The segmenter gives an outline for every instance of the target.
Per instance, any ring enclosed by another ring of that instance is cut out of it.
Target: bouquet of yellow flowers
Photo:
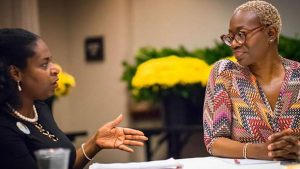
[[[180,57],[173,55],[166,57],[151,59],[139,65],[135,74],[132,80],[132,86],[138,89],[140,88],[153,86],[154,85],[160,85],[165,88],[169,88],[173,87],[178,84],[184,85],[197,83],[201,83],[202,87],[206,85],[209,73],[211,68],[204,60],[196,58],[190,57]]]
[[[220,59],[231,55],[231,50],[225,45],[218,43],[216,47],[212,49],[199,49],[192,52],[187,51],[183,46],[178,49],[164,48],[160,50],[148,47],[141,48],[136,55],[136,64],[131,65],[126,62],[123,63],[125,70],[123,74],[123,80],[127,81],[129,92],[130,90],[132,95],[137,101],[146,100],[159,101],[164,97],[172,95],[175,96],[179,96],[191,100],[199,100],[195,97],[195,93],[204,91],[209,75],[210,71],[212,67],[211,64]]]
[[[135,63],[131,64],[123,61],[124,71],[122,79],[127,83],[128,90],[136,101],[150,101],[162,103],[165,114],[174,115],[174,117],[169,116],[166,118],[166,124],[174,124],[174,125],[190,123],[197,123],[201,122],[203,101],[204,101],[205,87],[209,77],[209,73],[212,67],[212,64],[221,59],[226,58],[233,61],[237,60],[232,56],[232,52],[230,48],[224,44],[216,42],[214,47],[201,49],[197,49],[193,51],[187,51],[184,47],[180,47],[177,49],[167,48],[163,48],[159,50],[154,48],[148,47],[141,48],[135,55]],[[299,60],[300,51],[299,53],[300,40],[283,36],[280,36],[279,51],[282,56],[289,56],[289,59]],[[180,111],[186,108],[188,113],[187,115],[185,111]]]
[[[204,60],[198,58],[190,57],[180,57],[173,55],[169,56],[158,58],[148,60],[139,65],[135,74],[131,82],[133,87],[132,94],[137,97],[140,95],[140,91],[151,88],[153,92],[157,91],[157,94],[161,94],[163,96],[172,92],[175,94],[179,94],[184,97],[188,97],[191,93],[193,88],[205,88],[207,83],[212,66],[207,64]],[[235,61],[235,57],[228,57],[229,60]],[[192,89],[190,90],[186,88]]]
[[[63,71],[61,67],[62,66],[60,66],[56,64],[56,65],[60,72],[58,75],[58,86],[55,90],[54,95],[55,98],[59,98],[59,97],[67,95],[69,92],[70,88],[75,86],[75,81],[74,77],[66,72]]]
[[[123,80],[127,81],[129,92],[130,90],[132,96],[138,101],[152,101],[161,105],[161,112],[164,112],[164,117],[165,125],[170,126],[176,125],[201,124],[203,104],[205,89],[209,76],[212,67],[211,64],[220,59],[218,56],[230,56],[231,52],[227,47],[221,44],[218,44],[217,49],[211,49],[197,50],[193,52],[189,52],[183,47],[176,49],[164,48],[160,51],[153,48],[143,48],[139,50],[136,56],[136,61],[135,65],[131,65],[126,62],[124,63],[125,69],[123,76]],[[226,49],[224,50],[219,50],[219,48]]]

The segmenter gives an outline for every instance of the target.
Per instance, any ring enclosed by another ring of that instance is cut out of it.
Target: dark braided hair
[[[7,109],[5,103],[9,103],[12,107],[17,108],[21,107],[21,103],[18,89],[17,88],[17,83],[11,76],[9,71],[9,67],[13,65],[23,71],[27,66],[27,59],[35,55],[34,48],[39,37],[39,36],[23,29],[15,28],[6,28],[4,29],[0,29],[0,111],[2,112]]]

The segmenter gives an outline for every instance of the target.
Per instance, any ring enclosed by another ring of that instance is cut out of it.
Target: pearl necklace
[[[15,115],[19,118],[25,121],[32,123],[34,123],[38,121],[38,115],[35,105],[33,105],[33,108],[34,118],[29,118],[23,115],[13,108],[10,104],[6,103],[6,104],[11,110],[14,114]]]
[[[38,120],[38,115],[35,105],[33,105],[34,118],[31,118],[33,119],[24,116],[12,107],[10,104],[6,103],[6,104],[11,110],[14,114],[15,115],[19,118],[23,120],[34,124],[34,125],[38,130],[41,133],[46,136],[50,139],[54,141],[55,142],[59,140],[59,138],[55,136],[56,135],[50,133],[49,131],[45,130],[41,124],[37,122]]]

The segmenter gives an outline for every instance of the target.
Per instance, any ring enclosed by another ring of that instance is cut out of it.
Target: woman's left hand
[[[124,115],[119,115],[116,119],[112,121],[107,123],[98,129],[98,130],[94,138],[96,143],[100,148],[101,149],[119,149],[128,152],[133,152],[133,149],[127,146],[143,146],[145,141],[149,139],[144,135],[144,133],[138,130],[127,128],[117,127],[122,121],[124,117],[122,116]]]
[[[269,154],[268,152],[269,157],[273,158],[275,160],[298,160],[299,158],[299,149],[300,147],[298,139],[293,133],[292,129],[286,129],[284,131],[272,134],[268,139],[270,142],[270,144],[268,146]]]

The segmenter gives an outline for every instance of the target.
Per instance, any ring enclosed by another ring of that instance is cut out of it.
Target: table
[[[291,162],[289,165],[284,165],[280,162],[260,160],[256,160],[240,159],[241,164],[236,164],[233,159],[213,157],[202,157],[200,158],[196,158],[176,159],[178,160],[171,159],[159,161],[141,162],[118,163],[105,164],[97,163],[90,165],[89,169],[159,169],[163,168],[174,169],[180,165],[183,167],[180,169],[285,169],[292,166]],[[300,163],[297,163],[298,167],[300,167]]]
[[[251,161],[254,163],[250,164],[235,164],[233,159],[220,158],[216,157],[203,157],[201,158],[194,158],[180,159],[176,160],[178,161],[184,165],[183,169],[215,169],[282,169],[285,167],[281,165],[280,166],[280,162],[268,162],[262,161],[259,164],[260,160],[246,160],[251,163]]]

